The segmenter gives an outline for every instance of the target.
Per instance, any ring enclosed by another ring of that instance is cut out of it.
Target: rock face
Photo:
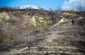
[[[50,24],[48,23],[52,21],[48,19],[47,20],[42,17],[36,16],[31,17],[31,16],[20,14],[22,15],[16,14],[15,15],[17,16],[11,15],[9,16],[12,17],[13,24],[11,23],[9,23],[10,18],[9,20],[1,21],[2,27],[0,27],[2,31],[1,30],[2,34],[1,33],[0,35],[4,36],[2,37],[5,37],[0,40],[4,39],[3,40],[0,44],[0,55],[85,55],[85,36],[84,38],[85,34],[85,21],[84,17],[82,17],[78,15],[74,15],[68,14],[68,15],[64,13],[65,14],[62,14],[59,18],[58,22],[55,23],[55,24],[48,26],[44,28],[38,28],[36,29],[35,26],[41,27],[43,26],[39,25],[43,23],[45,25]],[[34,31],[30,32],[29,31],[32,27]],[[38,21],[37,25],[36,23],[35,19],[36,20]],[[10,37],[11,35],[12,33],[12,38]],[[8,38],[7,41],[5,38]],[[36,30],[34,30],[35,28]],[[19,16],[21,17],[18,17]]]

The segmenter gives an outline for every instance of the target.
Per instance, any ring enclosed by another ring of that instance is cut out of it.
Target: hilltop
[[[49,55],[47,54],[52,55],[85,55],[85,25],[84,26],[85,22],[85,18],[84,13],[85,11],[57,11],[59,10],[55,11],[50,11],[42,9],[18,9],[4,8],[0,8],[0,55],[35,55],[33,54],[38,55]]]

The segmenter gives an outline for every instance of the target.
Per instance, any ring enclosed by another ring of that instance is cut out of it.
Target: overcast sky
[[[60,8],[64,10],[68,10],[73,9],[77,10],[78,5],[81,4],[83,6],[81,7],[84,7],[83,10],[85,7],[84,3],[85,5],[85,0],[0,0],[0,7],[6,6],[11,7],[21,7],[19,8],[32,7],[38,9],[40,7],[46,9],[60,9]]]

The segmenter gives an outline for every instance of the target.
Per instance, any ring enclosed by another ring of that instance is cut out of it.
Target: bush
[[[70,10],[69,13],[74,14],[76,14],[76,11],[72,10]]]
[[[39,27],[46,27],[52,24],[52,21],[48,15],[44,15],[40,17],[36,16],[35,17],[36,21],[35,19],[36,23],[36,26]]]
[[[1,43],[3,39],[2,28],[2,24],[0,22],[0,43]]]
[[[16,10],[15,13],[20,13],[20,11],[18,10]]]

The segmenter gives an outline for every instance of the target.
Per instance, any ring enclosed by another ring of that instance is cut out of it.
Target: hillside
[[[41,10],[33,9],[23,9],[19,10],[15,9],[16,10],[12,9],[0,9],[0,55],[85,55],[85,27],[84,23],[85,25],[85,20],[84,13],[81,11],[50,11],[39,9]]]

